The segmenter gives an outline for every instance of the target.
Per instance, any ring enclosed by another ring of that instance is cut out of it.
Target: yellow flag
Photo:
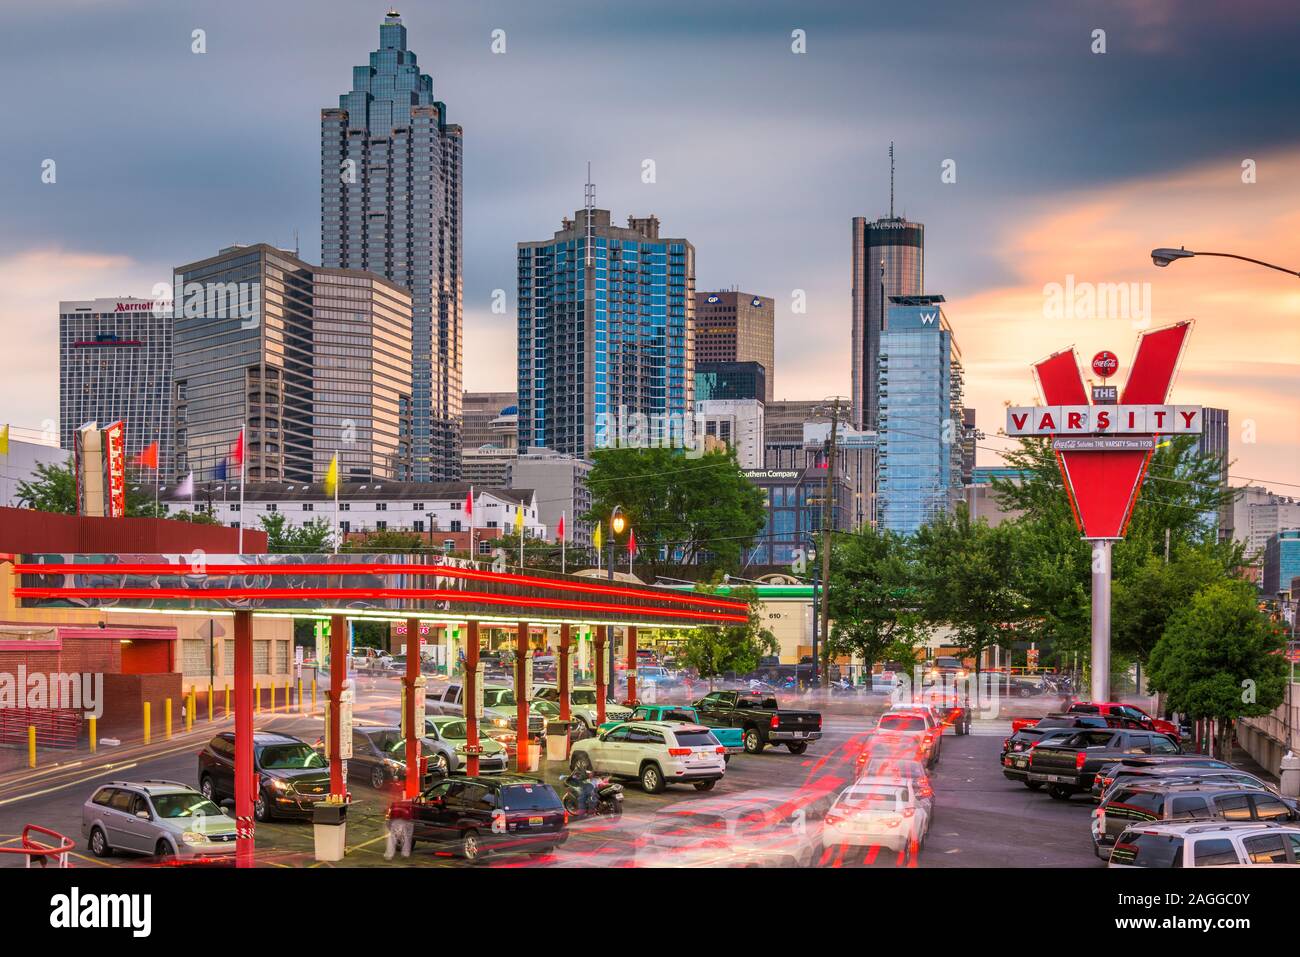
[[[9,425],[7,424],[0,428],[0,454],[8,456],[9,452]]]
[[[602,531],[603,523],[597,522],[594,529],[592,539],[597,552],[602,548]]]
[[[337,492],[339,473],[337,453],[333,456],[325,477],[324,484],[325,493],[329,496],[333,496]]]
[[[522,534],[524,523],[522,505],[517,508],[514,523],[514,529],[517,534]]]

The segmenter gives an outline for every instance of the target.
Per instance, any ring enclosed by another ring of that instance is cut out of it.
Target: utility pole
[[[823,536],[822,550],[821,585],[822,591],[820,612],[821,618],[822,666],[819,671],[822,684],[829,679],[830,648],[829,613],[829,586],[831,559],[832,536],[834,523],[834,504],[838,426],[840,411],[839,396],[833,400],[827,467],[827,479],[823,502],[822,530]],[[817,668],[814,669],[814,679],[818,678]]]

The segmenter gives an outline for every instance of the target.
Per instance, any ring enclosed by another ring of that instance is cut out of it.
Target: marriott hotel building
[[[119,420],[124,422],[128,461],[156,440],[159,444],[159,468],[164,481],[171,473],[173,460],[171,440],[174,431],[171,416],[173,318],[170,300],[125,298],[59,302],[60,444],[63,449],[73,449],[75,432],[84,424],[95,420],[101,427]]]

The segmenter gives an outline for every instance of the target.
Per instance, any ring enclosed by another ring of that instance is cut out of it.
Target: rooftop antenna
[[[894,144],[892,140],[889,147],[890,167],[890,219],[894,219],[894,180],[895,176],[894,151]]]
[[[585,188],[586,228],[586,264],[589,268],[593,263],[593,231],[594,197],[595,188],[591,180],[591,164],[588,160],[587,167],[587,180]]]

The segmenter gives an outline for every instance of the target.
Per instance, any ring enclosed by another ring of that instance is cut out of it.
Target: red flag
[[[472,516],[473,512],[473,487],[471,486],[467,493],[467,496],[465,502],[465,510],[466,514]]]
[[[156,470],[158,467],[158,453],[159,449],[158,442],[154,441],[137,455],[134,460],[134,464],[139,466],[151,468]]]
[[[565,535],[565,521],[564,514],[563,511],[558,522],[557,533],[557,539],[563,543]]]
[[[634,530],[629,528],[628,550],[629,556],[634,558],[638,552]]]
[[[238,438],[232,449],[230,458],[233,465],[237,467],[243,465],[244,451],[244,430],[241,428]]]

